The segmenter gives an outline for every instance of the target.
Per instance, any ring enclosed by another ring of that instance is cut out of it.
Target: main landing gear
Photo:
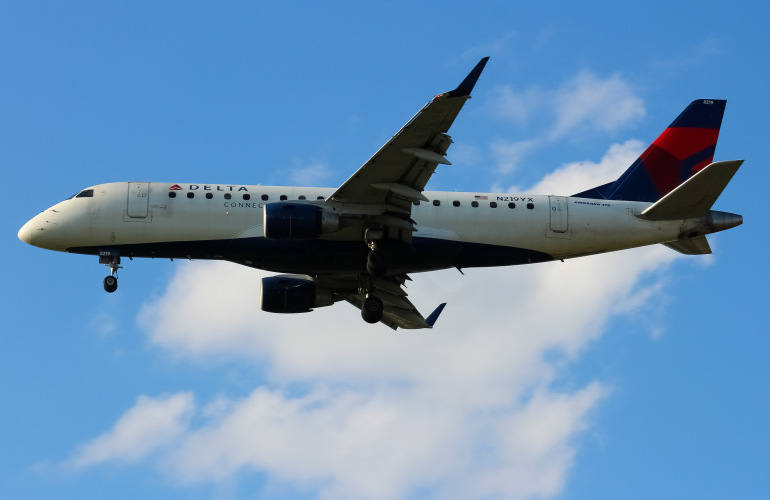
[[[374,324],[380,321],[383,315],[384,305],[381,299],[368,293],[362,305],[362,317],[367,323]]]
[[[117,273],[118,269],[123,267],[119,265],[121,261],[119,256],[101,254],[99,261],[110,269],[110,275],[104,278],[103,283],[105,291],[109,293],[112,293],[116,291],[118,286]]]
[[[374,294],[375,290],[375,278],[383,277],[387,274],[389,267],[389,260],[387,252],[382,247],[382,230],[376,229],[367,229],[365,236],[365,241],[370,251],[367,257],[366,270],[366,274],[361,274],[361,284],[359,292],[365,296],[362,306],[362,318],[368,323],[373,324],[379,322],[382,318],[384,310],[384,305],[382,300]]]

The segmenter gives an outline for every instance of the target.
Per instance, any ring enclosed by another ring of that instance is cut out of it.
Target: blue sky
[[[210,4],[203,2],[28,2],[0,5],[0,159],[6,183],[3,226],[3,333],[0,337],[0,497],[5,498],[535,498],[762,498],[770,495],[770,419],[766,285],[769,273],[761,252],[768,237],[762,194],[766,175],[768,7],[755,2],[535,3],[441,2],[343,3]],[[417,276],[409,295],[423,311],[445,299],[449,304],[436,330],[426,333],[396,333],[363,324],[354,309],[344,304],[292,318],[258,312],[259,272],[229,264],[135,260],[124,265],[119,293],[106,295],[100,283],[106,271],[94,258],[43,251],[20,242],[15,234],[28,218],[89,185],[116,180],[338,186],[432,97],[455,86],[482,56],[492,58],[452,131],[451,166],[441,168],[428,187],[437,190],[573,193],[613,179],[694,98],[724,98],[728,103],[715,158],[747,160],[714,208],[744,214],[744,226],[710,237],[714,256],[686,258],[660,247],[522,268],[441,272]]]

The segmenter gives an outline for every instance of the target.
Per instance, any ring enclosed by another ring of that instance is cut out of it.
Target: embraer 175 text
[[[712,252],[704,235],[741,225],[742,216],[710,209],[743,161],[712,162],[726,102],[712,99],[693,101],[617,180],[570,196],[442,192],[423,191],[439,164],[450,165],[445,155],[452,141],[447,132],[468,98],[489,58],[482,59],[456,89],[436,96],[338,189],[189,183],[126,182],[102,184],[88,188],[37,215],[21,228],[18,238],[32,245],[53,250],[99,256],[99,262],[108,266],[111,274],[104,279],[104,290],[114,293],[122,257],[209,259],[223,260],[283,274],[262,279],[261,309],[276,313],[303,313],[344,300],[361,309],[362,318],[369,323],[382,322],[392,328],[431,328],[446,304],[439,305],[426,319],[411,303],[404,288],[408,274],[442,269],[527,264],[577,257],[661,243],[684,254],[704,254]]]

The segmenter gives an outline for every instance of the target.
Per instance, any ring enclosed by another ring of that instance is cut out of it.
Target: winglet
[[[485,66],[489,59],[488,56],[481,59],[456,89],[453,90],[442,95],[448,97],[458,97],[469,96],[480,76]]]
[[[431,313],[425,321],[426,321],[427,325],[431,328],[433,327],[436,321],[446,305],[446,303],[442,303]]]

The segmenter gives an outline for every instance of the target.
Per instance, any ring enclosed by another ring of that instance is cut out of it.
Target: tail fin
[[[666,195],[712,162],[727,100],[708,100],[700,99],[692,102],[616,181],[573,195],[577,197],[601,199],[655,202]]]

